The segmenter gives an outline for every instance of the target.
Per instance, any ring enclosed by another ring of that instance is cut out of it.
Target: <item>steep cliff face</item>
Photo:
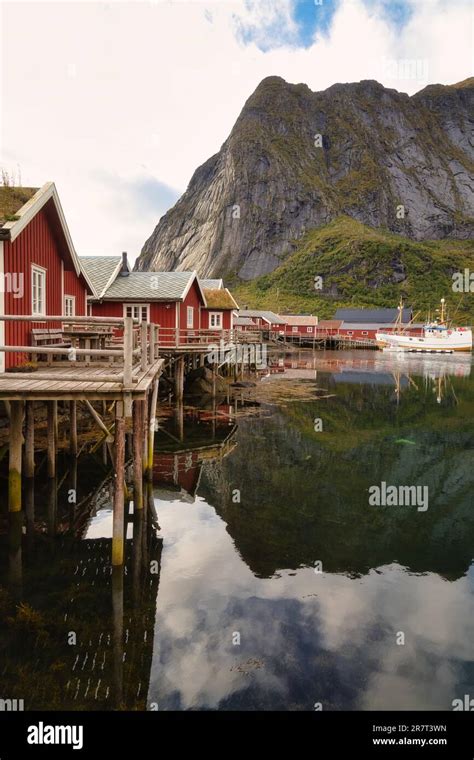
[[[356,84],[336,84],[324,92],[314,93],[304,84],[293,85],[276,76],[263,80],[246,103],[230,135],[219,152],[196,170],[184,195],[161,220],[144,246],[136,265],[137,269],[196,269],[201,276],[222,276],[247,280],[274,270],[294,248],[294,241],[309,230],[345,214],[374,227],[384,227],[414,239],[469,238],[474,234],[474,78],[452,86],[431,85],[412,97],[367,80]]]

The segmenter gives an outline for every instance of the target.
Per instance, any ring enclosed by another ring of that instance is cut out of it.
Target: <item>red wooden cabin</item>
[[[74,248],[54,182],[47,182],[41,189],[4,186],[0,187],[0,315],[38,315],[38,322],[0,322],[0,344],[10,346],[31,346],[31,330],[35,328],[59,327],[57,322],[48,322],[47,315],[86,315],[87,296],[93,293],[92,285],[83,271]],[[31,358],[26,354],[0,352],[0,371],[23,364]]]
[[[206,305],[201,312],[201,326],[203,329],[222,330],[229,330],[233,329],[233,311],[239,307],[228,289],[222,287],[218,288],[203,288],[206,301]],[[207,281],[201,281],[202,284]]]
[[[285,335],[290,336],[295,335],[307,337],[313,337],[316,333],[318,322],[318,317],[311,315],[281,315],[280,318],[284,324],[284,331]]]
[[[183,345],[198,337],[198,332],[201,328],[201,313],[207,304],[196,272],[159,272],[131,271],[126,254],[121,256],[105,256],[81,257],[81,264],[95,287],[97,295],[89,300],[92,316],[131,316],[138,319],[144,319],[160,326],[159,341],[162,346]]]

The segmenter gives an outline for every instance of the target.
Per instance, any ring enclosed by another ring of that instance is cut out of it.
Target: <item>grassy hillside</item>
[[[261,276],[252,281],[235,285],[233,291],[241,308],[262,308],[296,313],[303,312],[316,314],[321,318],[330,318],[339,306],[368,307],[395,307],[400,297],[424,318],[429,310],[438,307],[440,298],[445,297],[456,322],[474,322],[474,293],[460,294],[452,291],[452,274],[467,268],[474,273],[474,241],[441,240],[417,242],[381,229],[371,228],[343,215],[329,224],[311,230],[300,240],[295,242],[295,250],[270,274]],[[316,291],[314,281],[316,275],[322,278],[322,289]]]

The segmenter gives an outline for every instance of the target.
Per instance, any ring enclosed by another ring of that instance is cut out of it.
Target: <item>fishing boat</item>
[[[393,332],[376,332],[376,338],[377,346],[385,351],[411,352],[418,353],[451,353],[463,351],[472,351],[472,331],[470,327],[457,327],[449,322],[446,315],[446,303],[444,297],[441,301],[440,317],[424,324],[420,335],[413,335],[406,332],[407,325],[402,324],[403,303],[401,302],[398,308],[398,313]]]

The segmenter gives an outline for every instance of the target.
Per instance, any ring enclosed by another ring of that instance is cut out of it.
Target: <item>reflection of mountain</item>
[[[407,389],[400,407],[392,403],[392,390],[384,386],[340,385],[337,397],[322,403],[291,404],[269,419],[243,420],[239,425],[237,450],[218,467],[206,466],[201,477],[200,493],[217,509],[248,566],[258,575],[267,577],[281,569],[294,569],[320,560],[327,572],[366,573],[369,569],[396,561],[416,572],[433,571],[452,579],[465,573],[471,561],[474,536],[474,516],[472,509],[474,432],[471,423],[474,403],[472,384],[457,390],[457,403],[448,401],[438,407],[431,388]],[[416,507],[376,507],[368,505],[368,488],[383,481],[394,485],[428,484],[430,497],[428,512],[417,512]],[[314,432],[314,418],[322,418],[324,432]],[[233,489],[241,490],[241,503],[232,502]]]

